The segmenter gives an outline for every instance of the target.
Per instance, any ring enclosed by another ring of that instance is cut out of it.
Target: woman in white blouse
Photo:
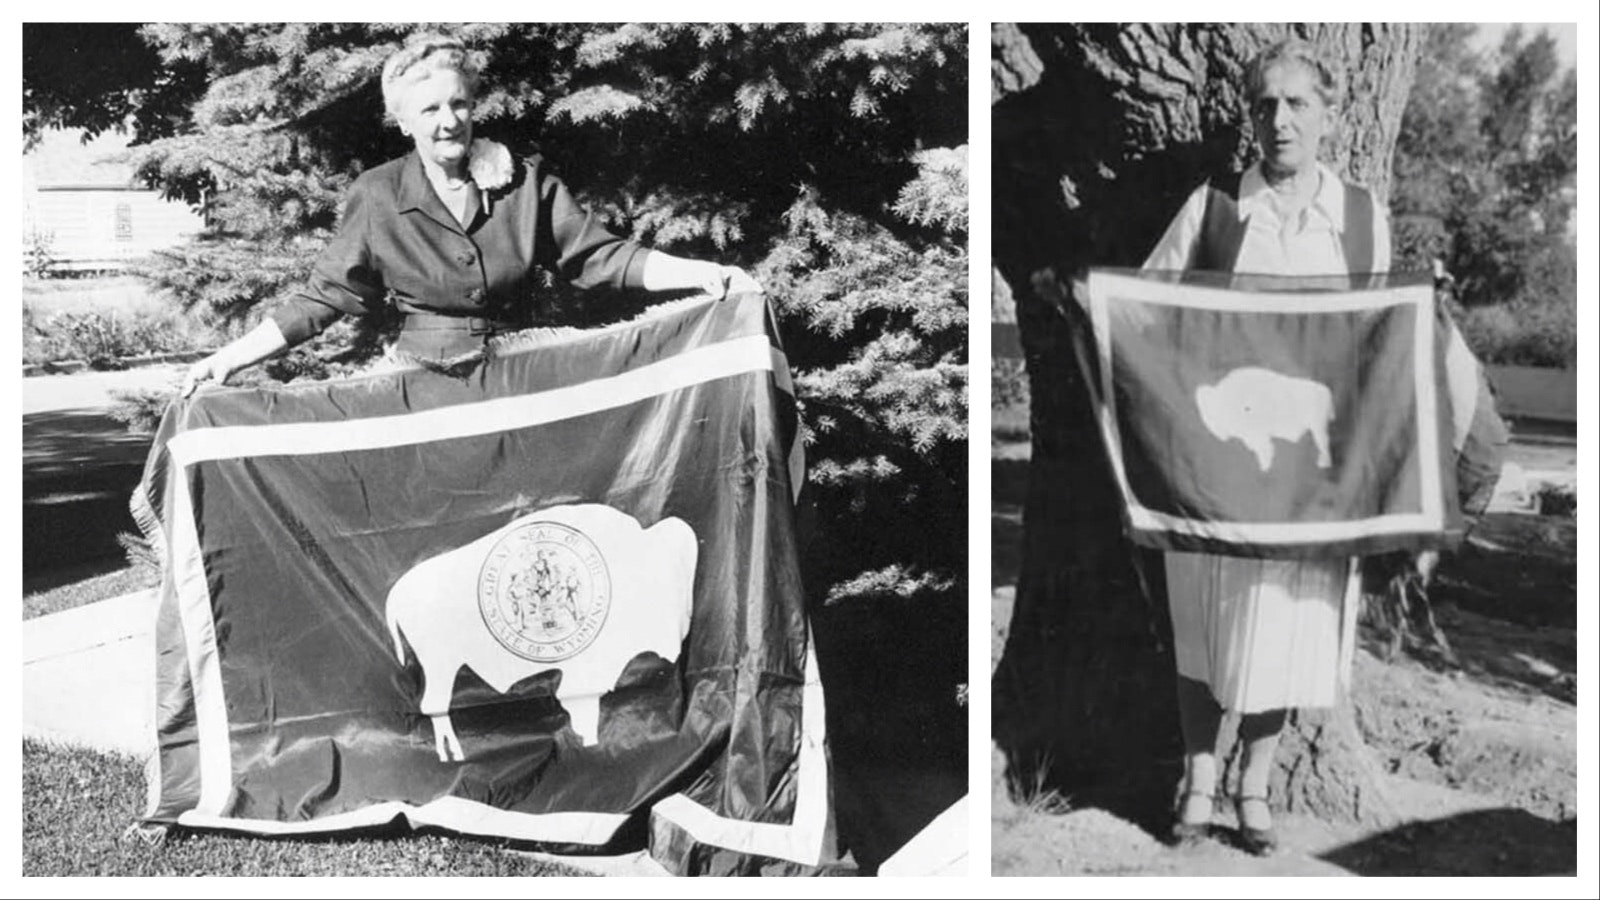
[[[1267,795],[1274,754],[1289,708],[1333,707],[1348,676],[1359,597],[1359,559],[1266,560],[1195,553],[1167,553],[1165,562],[1179,678],[1178,695],[1186,761],[1172,836],[1177,843],[1190,842],[1208,833],[1219,774],[1217,741],[1224,712],[1237,714],[1243,750],[1240,788],[1235,800],[1241,844],[1252,853],[1267,854],[1276,847]],[[1365,189],[1346,184],[1317,160],[1322,138],[1333,126],[1338,89],[1335,75],[1308,43],[1287,40],[1266,49],[1248,66],[1246,96],[1261,160],[1237,178],[1205,184],[1190,197],[1144,265],[1146,269],[1193,269],[1301,276],[1387,271],[1390,263],[1389,228],[1384,212]]]

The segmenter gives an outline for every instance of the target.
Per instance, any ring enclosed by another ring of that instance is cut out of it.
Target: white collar
[[[1320,178],[1319,187],[1308,209],[1321,215],[1335,233],[1342,233],[1345,225],[1345,192],[1343,182],[1328,168],[1318,161],[1317,168]],[[1258,209],[1269,209],[1271,188],[1261,171],[1259,161],[1243,173],[1239,187],[1238,214],[1241,221],[1247,220]]]

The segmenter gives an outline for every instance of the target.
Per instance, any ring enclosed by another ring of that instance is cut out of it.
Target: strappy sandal
[[[1243,810],[1245,804],[1251,802],[1260,803],[1270,811],[1266,796],[1240,796],[1235,799],[1235,810],[1238,821],[1238,838],[1242,849],[1255,856],[1268,856],[1275,852],[1278,846],[1277,835],[1271,826],[1263,829],[1254,828],[1246,825]]]
[[[1211,814],[1207,816],[1203,822],[1187,822],[1182,818],[1191,797],[1204,797],[1210,806],[1214,806],[1215,798],[1210,792],[1188,791],[1181,796],[1174,814],[1174,820],[1170,830],[1168,842],[1171,846],[1178,847],[1192,846],[1209,837],[1211,832]]]

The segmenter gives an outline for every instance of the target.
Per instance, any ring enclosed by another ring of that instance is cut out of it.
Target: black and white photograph
[[[996,24],[992,26],[992,787],[990,872],[994,875],[1477,876],[1578,875],[1578,84],[1576,24],[1195,24]]]
[[[23,23],[21,875],[30,876],[982,876],[968,846],[968,24],[954,23]]]
[[[21,32],[20,512],[10,549],[21,575],[17,880],[98,895],[153,876],[174,896],[219,890],[193,878],[335,878],[348,896],[435,894],[449,877],[481,894],[525,893],[512,878],[886,877],[819,896],[1017,897],[1342,896],[1362,876],[1416,896],[1593,896],[1595,775],[1595,558],[1578,526],[1593,497],[1595,246],[1594,13],[1545,3],[1495,13],[1569,22],[1284,22],[1260,6],[1132,4],[1086,23],[1092,9],[947,3],[843,7],[609,6],[488,13],[620,21],[408,22],[420,8],[267,9],[340,21],[219,22],[214,8],[25,11]],[[663,893],[738,891],[705,881],[655,883]],[[989,459],[970,453],[972,430],[990,435]],[[604,880],[572,892],[637,893]]]

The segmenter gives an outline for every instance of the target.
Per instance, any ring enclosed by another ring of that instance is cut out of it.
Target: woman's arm
[[[1142,266],[1144,270],[1184,270],[1190,268],[1195,245],[1200,239],[1205,214],[1206,194],[1210,187],[1206,183],[1193,192],[1170,224],[1160,241],[1151,252]]]
[[[699,291],[721,299],[732,293],[763,291],[759,284],[740,268],[687,259],[645,248],[634,241],[618,237],[603,226],[599,218],[580,206],[560,179],[548,172],[542,159],[535,157],[527,163],[528,177],[535,182],[539,206],[539,218],[549,237],[539,242],[539,262],[584,290],[606,284],[617,289],[640,289],[650,292],[688,290]]]
[[[198,385],[210,381],[223,382],[234,373],[286,350],[289,345],[278,325],[271,318],[261,322],[256,328],[193,365],[188,371],[180,388],[180,397],[188,397]]]
[[[762,286],[740,268],[673,256],[657,251],[650,251],[645,259],[642,271],[642,287],[649,292],[680,290],[697,290],[720,300],[733,293],[762,292]]]
[[[322,332],[331,323],[343,315],[364,313],[381,305],[384,294],[383,282],[371,265],[368,237],[372,206],[367,194],[370,186],[359,178],[348,195],[337,233],[319,257],[309,280],[296,295],[290,298],[250,332],[190,367],[181,386],[179,396],[188,397],[198,385],[210,381],[222,382],[236,372],[275,355]]]

